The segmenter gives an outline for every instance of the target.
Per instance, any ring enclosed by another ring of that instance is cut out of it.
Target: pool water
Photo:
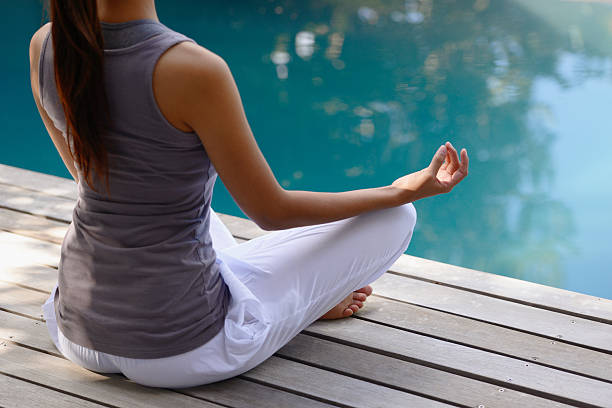
[[[158,18],[166,25],[191,37],[228,61],[238,85],[252,130],[279,182],[287,189],[337,191],[386,185],[398,177],[426,166],[437,147],[448,139],[471,153],[470,176],[450,194],[416,201],[419,219],[408,254],[608,298],[612,297],[611,241],[612,161],[610,155],[612,96],[612,5],[595,2],[545,0],[383,1],[367,0],[256,1],[157,1]],[[0,109],[3,127],[0,162],[70,178],[42,125],[29,89],[27,43],[44,18],[39,0],[21,0],[19,7],[4,5],[6,21],[0,27],[3,54],[1,69],[3,94]],[[244,216],[218,180],[212,204],[217,211]]]

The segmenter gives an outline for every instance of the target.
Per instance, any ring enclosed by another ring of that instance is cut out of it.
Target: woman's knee
[[[417,214],[416,209],[412,203],[407,203],[396,207],[402,215],[398,215],[401,219],[401,224],[407,229],[412,231],[416,224],[417,218]]]
[[[395,221],[393,227],[403,239],[402,242],[402,252],[406,250],[411,240],[417,219],[417,213],[413,203],[407,203],[394,208],[394,215],[393,217]]]
[[[416,210],[411,202],[406,204],[364,214],[360,221],[355,220],[355,225],[361,225],[363,229],[362,232],[369,239],[365,240],[373,251],[383,251],[392,253],[396,253],[401,247],[401,252],[405,251],[410,242],[417,218]]]
[[[417,218],[417,213],[413,203],[407,203],[402,205],[385,210],[388,214],[387,221],[391,229],[405,235],[411,236],[416,224]]]

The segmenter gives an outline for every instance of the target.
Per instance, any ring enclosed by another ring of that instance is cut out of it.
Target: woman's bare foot
[[[350,294],[343,300],[339,304],[335,306],[322,316],[319,320],[344,318],[351,316],[363,307],[363,303],[372,292],[372,286],[367,285],[355,291]]]

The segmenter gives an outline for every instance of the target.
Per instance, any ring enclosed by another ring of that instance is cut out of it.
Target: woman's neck
[[[111,23],[116,23],[141,19],[151,19],[159,22],[156,11],[154,0],[97,0],[98,16],[100,21]]]

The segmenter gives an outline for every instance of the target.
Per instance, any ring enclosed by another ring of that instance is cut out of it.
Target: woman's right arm
[[[184,42],[170,49],[160,60],[156,69],[157,83],[167,83],[158,90],[168,106],[166,113],[178,119],[184,126],[196,132],[200,138],[209,157],[227,189],[244,213],[263,229],[274,230],[323,223],[347,218],[372,210],[392,207],[449,191],[467,175],[468,162],[467,153],[463,149],[460,163],[457,153],[450,143],[440,147],[427,168],[400,178],[388,186],[335,193],[284,190],[278,183],[256,142],[247,120],[238,90],[230,70],[222,58],[200,46],[189,42]]]

